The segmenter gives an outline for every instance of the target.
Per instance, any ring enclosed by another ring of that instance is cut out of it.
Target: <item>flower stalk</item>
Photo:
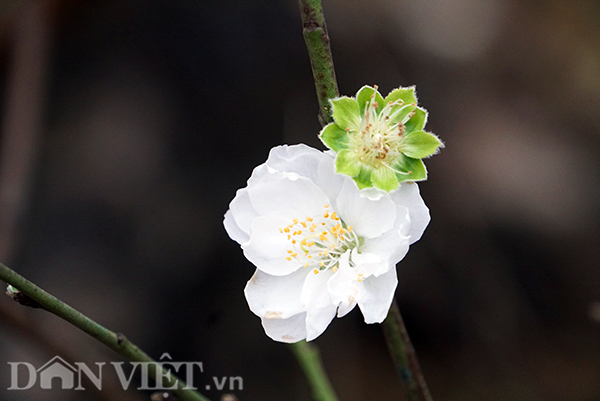
[[[123,335],[107,329],[47,292],[6,266],[0,263],[0,279],[15,288],[21,293],[37,303],[40,307],[70,323],[110,348],[132,362],[148,362],[148,372],[151,378],[159,383],[165,388],[173,388],[172,393],[182,401],[211,401],[201,394],[193,390],[184,382],[158,363]]]
[[[397,372],[403,383],[410,401],[433,401],[430,394],[423,375],[411,341],[405,326],[398,305],[393,301],[387,317],[382,324],[382,328],[385,336],[389,351],[395,365]]]
[[[331,99],[339,96],[338,89],[330,46],[330,42],[326,26],[321,0],[299,0],[299,4],[303,27],[303,34],[309,55],[320,109],[319,120],[322,126],[326,125],[333,122],[332,112],[329,101]]]
[[[319,351],[317,347],[304,341],[301,341],[296,343],[290,344],[290,348],[298,360],[303,371],[312,390],[313,398],[316,401],[337,401],[337,397],[325,372],[323,366]]]

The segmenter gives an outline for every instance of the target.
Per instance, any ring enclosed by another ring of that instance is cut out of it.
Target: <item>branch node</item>
[[[33,308],[41,308],[40,304],[11,285],[7,286],[6,294],[12,299],[22,305]]]
[[[127,340],[127,338],[121,333],[117,333],[117,344],[120,346],[122,346],[124,342],[128,341]]]

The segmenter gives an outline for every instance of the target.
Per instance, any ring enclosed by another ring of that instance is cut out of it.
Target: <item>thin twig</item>
[[[413,346],[405,326],[397,303],[393,301],[387,317],[382,324],[383,331],[389,350],[398,373],[404,385],[410,401],[433,401],[430,394],[423,375]]]
[[[299,0],[300,10],[303,26],[303,34],[309,54],[320,110],[319,119],[322,126],[325,126],[333,121],[330,103],[329,100],[339,96],[338,89],[330,46],[330,42],[326,26],[321,0]]]
[[[124,335],[115,333],[107,329],[45,291],[6,266],[0,263],[0,279],[11,285],[36,302],[44,309],[70,323],[104,344],[132,362],[141,362],[148,363],[148,372],[151,378],[178,397],[182,401],[210,401],[205,397],[197,392],[190,389],[185,382],[173,375],[165,368],[127,339]]]
[[[337,397],[333,388],[325,372],[318,348],[314,345],[310,344],[305,341],[301,341],[296,343],[289,344],[296,357],[311,387],[314,401],[337,401]]]

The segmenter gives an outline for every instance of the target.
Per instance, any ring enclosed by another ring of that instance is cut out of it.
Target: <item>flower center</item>
[[[383,167],[393,168],[391,166],[401,154],[400,147],[406,130],[405,123],[415,115],[414,111],[407,114],[402,120],[395,123],[390,123],[390,118],[393,114],[398,113],[405,107],[415,106],[415,103],[406,105],[400,100],[386,104],[381,111],[377,110],[379,106],[373,94],[367,103],[364,114],[358,132],[351,136],[351,149],[353,149],[360,161],[377,169]],[[397,106],[401,106],[399,110]]]
[[[300,261],[305,268],[312,267],[315,274],[323,270],[331,268],[336,272],[338,268],[339,259],[347,250],[357,248],[360,244],[360,239],[353,230],[351,226],[346,225],[327,204],[323,213],[318,215],[308,216],[303,220],[295,218],[285,227],[279,228],[280,233],[286,236],[290,246],[285,257],[286,261]]]

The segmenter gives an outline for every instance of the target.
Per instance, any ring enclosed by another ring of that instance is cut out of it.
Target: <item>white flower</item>
[[[361,193],[352,179],[345,175],[335,173],[335,154],[322,152],[304,145],[276,147],[272,149],[266,162],[255,168],[246,187],[238,191],[225,216],[224,225],[231,238],[240,243],[245,256],[258,268],[244,290],[251,311],[260,317],[267,335],[276,341],[295,342],[305,339],[309,341],[320,336],[335,316],[343,317],[358,304],[367,323],[381,323],[386,316],[392,301],[397,283],[395,266],[406,254],[410,245],[420,238],[429,221],[429,212],[420,196],[417,183],[402,183],[398,189],[389,193]]]

